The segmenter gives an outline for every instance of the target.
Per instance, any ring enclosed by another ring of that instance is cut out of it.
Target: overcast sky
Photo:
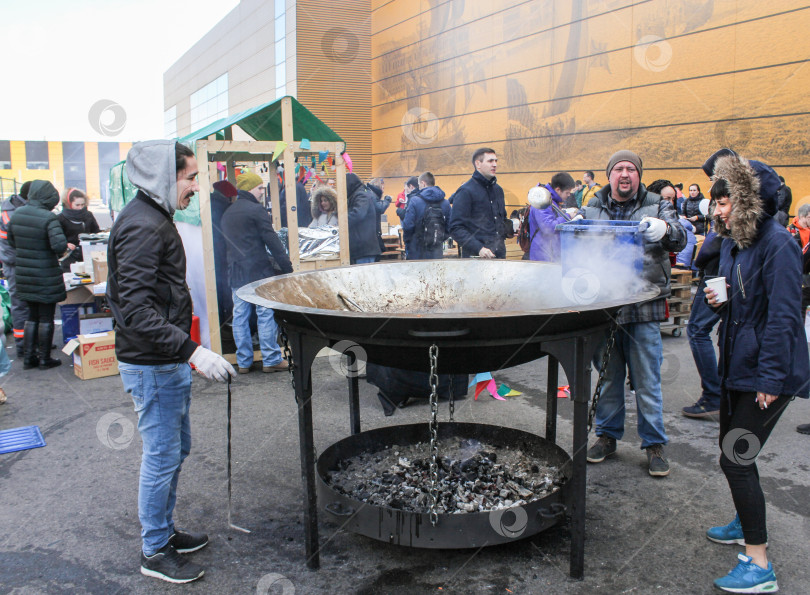
[[[0,43],[3,83],[0,93],[0,140],[134,141],[163,137],[163,72],[238,4],[238,0],[38,0],[2,0],[0,10]],[[103,99],[116,103],[123,108],[110,109],[102,112],[100,129],[107,127],[107,135],[95,131],[89,119],[91,108]]]

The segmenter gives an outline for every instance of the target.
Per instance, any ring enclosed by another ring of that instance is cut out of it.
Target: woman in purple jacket
[[[552,198],[551,204],[543,210],[530,206],[529,217],[529,226],[531,241],[529,259],[535,261],[560,262],[560,240],[559,233],[555,231],[556,225],[570,221],[576,216],[578,210],[574,208],[564,209],[563,205],[575,187],[574,179],[568,173],[560,172],[553,176],[550,184],[545,185]]]

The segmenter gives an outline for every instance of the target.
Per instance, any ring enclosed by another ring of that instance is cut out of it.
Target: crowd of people
[[[635,397],[638,431],[652,477],[669,476],[661,383],[663,348],[659,324],[666,319],[672,266],[698,271],[699,284],[687,332],[702,386],[701,399],[683,411],[686,416],[716,418],[719,422],[720,466],[728,482],[737,516],[728,524],[708,529],[709,540],[746,546],[735,569],[714,583],[728,592],[773,592],[777,582],[766,551],[765,501],[755,460],[737,458],[735,441],[741,431],[753,435],[761,450],[792,399],[810,397],[810,362],[803,318],[810,300],[810,205],[802,205],[791,222],[787,218],[792,193],[770,166],[722,148],[702,165],[711,186],[707,200],[696,182],[682,195],[682,185],[660,179],[644,186],[642,157],[627,149],[614,153],[605,165],[606,184],[597,185],[593,171],[583,171],[584,184],[562,171],[528,194],[548,193],[548,205],[528,206],[521,212],[528,236],[526,260],[560,261],[559,224],[584,219],[640,222],[645,255],[641,277],[660,288],[659,298],[619,310],[614,344],[604,370],[600,370],[608,336],[596,348],[593,366],[605,376],[595,415],[596,439],[587,450],[587,460],[595,465],[616,454],[625,429],[625,390],[629,380]],[[127,175],[139,192],[117,217],[109,238],[107,299],[116,324],[116,350],[123,387],[133,397],[143,446],[138,505],[142,531],[141,573],[173,582],[190,582],[205,571],[182,555],[206,546],[208,536],[178,531],[172,519],[181,464],[190,451],[191,367],[206,378],[221,381],[250,372],[254,362],[249,318],[256,316],[264,373],[289,369],[276,342],[277,329],[272,310],[247,304],[235,292],[243,285],[293,269],[265,205],[267,187],[259,175],[249,172],[215,183],[211,198],[217,265],[228,268],[227,284],[217,292],[231,304],[238,368],[190,338],[192,302],[186,282],[186,257],[172,215],[187,207],[197,189],[197,162],[191,150],[170,140],[134,144],[127,158]],[[0,256],[12,299],[13,334],[24,369],[48,369],[61,363],[51,357],[56,304],[66,298],[62,270],[81,258],[78,235],[99,231],[82,190],[67,189],[59,216],[52,212],[61,199],[52,183],[39,180],[24,184],[18,194],[3,202],[0,218]],[[402,225],[407,260],[442,258],[447,240],[457,243],[461,258],[506,259],[506,242],[520,228],[506,212],[503,190],[497,182],[498,153],[486,146],[472,153],[473,174],[448,199],[430,171],[408,179],[394,205]],[[351,263],[377,262],[382,251],[381,217],[393,201],[380,178],[364,183],[354,172],[345,175]],[[320,182],[308,193],[303,183],[296,184],[298,226],[336,226],[338,203],[333,182]],[[712,278],[726,279],[726,299],[705,282]],[[1,350],[0,376],[10,367],[7,354]],[[719,322],[718,358],[710,335]],[[696,255],[696,236],[706,236]],[[797,429],[810,434],[810,423]]]

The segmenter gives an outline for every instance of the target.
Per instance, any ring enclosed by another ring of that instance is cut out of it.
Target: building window
[[[105,205],[109,205],[109,179],[110,169],[115,165],[121,161],[119,145],[117,142],[98,142],[98,148],[99,170],[99,186],[101,193],[101,199]]]
[[[30,170],[37,169],[49,169],[48,143],[45,141],[25,141],[26,161],[26,168]]]
[[[82,142],[63,142],[62,145],[65,188],[78,188],[84,191],[87,189],[85,165],[85,144]]]
[[[191,130],[195,131],[215,121],[228,115],[228,75],[226,73],[192,94],[190,98],[191,112]]]
[[[10,145],[10,141],[0,141],[0,169],[11,169],[11,160]]]
[[[173,139],[177,137],[176,112],[176,104],[164,112],[164,135],[166,139]]]

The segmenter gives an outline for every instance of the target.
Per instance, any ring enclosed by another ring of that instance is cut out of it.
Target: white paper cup
[[[728,301],[726,282],[726,277],[714,277],[706,281],[706,286],[717,294],[716,300],[719,304]]]

